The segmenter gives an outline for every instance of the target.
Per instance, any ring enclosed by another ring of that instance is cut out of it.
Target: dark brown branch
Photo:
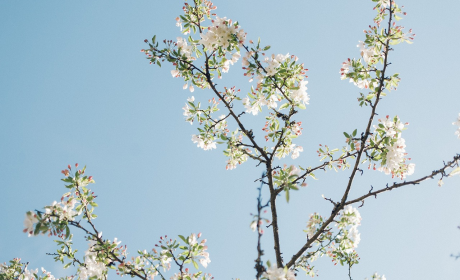
[[[415,180],[409,181],[405,181],[401,183],[393,183],[393,185],[376,191],[370,191],[366,194],[358,198],[349,201],[344,204],[348,205],[363,201],[367,198],[373,196],[377,197],[377,194],[392,190],[403,186],[410,185],[415,185],[420,183],[428,179],[432,179],[437,175],[442,173],[445,177],[445,172],[447,168],[451,168],[457,165],[457,164],[460,159],[460,154],[456,154],[458,155],[454,156],[453,161],[449,162],[442,167],[441,169],[433,171],[432,174],[425,176]]]

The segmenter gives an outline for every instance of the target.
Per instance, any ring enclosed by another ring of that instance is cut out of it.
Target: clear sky
[[[182,1],[38,1],[0,1],[0,213],[0,262],[20,257],[33,268],[42,266],[59,276],[67,274],[44,253],[56,251],[52,239],[44,236],[29,238],[22,233],[24,213],[50,204],[65,192],[60,171],[70,164],[87,165],[87,171],[97,182],[92,188],[98,196],[97,225],[107,238],[117,237],[134,253],[139,249],[151,249],[161,235],[175,236],[201,232],[208,241],[211,263],[206,270],[220,279],[253,279],[256,254],[256,234],[250,230],[251,213],[256,209],[257,184],[253,183],[262,171],[251,161],[226,172],[222,147],[212,151],[203,151],[189,140],[197,129],[184,121],[181,109],[190,93],[182,90],[182,81],[171,77],[171,66],[165,64],[161,69],[148,64],[140,50],[145,38],[174,39],[181,35],[174,19],[181,13]],[[360,108],[356,101],[360,90],[340,78],[339,68],[347,58],[359,57],[358,41],[365,39],[363,31],[372,21],[374,14],[371,0],[327,1],[231,1],[215,0],[218,15],[238,20],[250,39],[261,38],[263,44],[272,45],[271,53],[296,54],[309,70],[310,105],[298,115],[304,126],[303,135],[295,142],[304,147],[304,151],[294,163],[315,167],[318,163],[316,152],[318,143],[340,148],[344,144],[343,131],[362,130],[370,110]],[[406,149],[416,166],[413,180],[441,167],[443,160],[450,160],[460,147],[452,125],[460,110],[458,80],[460,20],[458,14],[460,2],[455,0],[400,0],[408,14],[402,23],[417,34],[414,45],[398,45],[390,57],[390,72],[399,73],[402,79],[399,89],[384,99],[378,110],[380,116],[397,115],[410,126],[403,134],[407,145]],[[460,252],[460,177],[448,179],[440,189],[434,180],[396,190],[367,201],[360,211],[363,218],[360,229],[362,241],[357,249],[362,262],[352,268],[353,279],[364,279],[377,271],[390,279],[456,279],[460,273],[460,263],[449,256]],[[318,181],[308,181],[309,186],[293,195],[289,204],[279,199],[281,245],[285,256],[293,255],[306,241],[304,230],[311,212],[330,213],[330,204],[321,199],[321,194],[335,198],[343,189],[349,172],[317,173]],[[365,176],[357,178],[352,197],[367,192],[371,185],[381,188],[392,179],[379,172],[365,170]],[[316,262],[321,279],[346,279],[347,267],[334,267],[327,257]],[[250,87],[240,67],[234,67],[218,82],[219,86],[236,86],[246,93]],[[267,259],[273,260],[271,235],[268,231],[263,241]],[[193,94],[199,100],[207,100],[212,92],[197,90]],[[264,117],[251,118],[247,114],[242,120],[259,126]],[[85,241],[78,247],[86,251]],[[301,271],[299,279],[306,278]]]

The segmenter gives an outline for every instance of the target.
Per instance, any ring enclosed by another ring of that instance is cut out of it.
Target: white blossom
[[[34,280],[35,278],[34,274],[37,274],[38,273],[38,269],[33,270],[29,270],[26,268],[25,268],[22,280]]]
[[[201,135],[192,135],[192,139],[193,143],[197,143],[197,147],[199,147],[205,150],[209,150],[216,149],[216,142],[214,142],[211,140],[207,139],[203,139],[203,136]]]
[[[209,27],[207,31],[200,34],[201,38],[198,43],[204,45],[207,49],[211,50],[215,48],[222,47],[224,50],[228,48],[233,38],[233,35],[236,35],[238,39],[238,44],[240,45],[245,42],[246,34],[243,29],[235,29],[235,26],[230,25],[230,21],[226,17],[222,18],[217,17],[213,20],[213,24]]]
[[[381,7],[385,8],[389,6],[390,4],[390,0],[379,0],[379,5],[380,3]]]
[[[275,103],[279,101],[280,100],[276,97],[277,96],[273,94],[267,99],[266,100],[265,96],[261,96],[259,103],[261,106],[265,105],[269,108],[275,108],[277,107],[277,103]]]
[[[191,55],[192,55],[192,46],[189,46],[186,40],[187,39],[185,39],[181,37],[177,37],[177,46],[180,51],[180,53],[185,55],[188,61],[193,59]]]
[[[180,31],[182,31],[182,22],[180,18],[181,17],[176,17],[176,27],[180,27]]]
[[[372,276],[371,280],[386,280],[386,277],[384,275],[380,276],[376,273],[375,272]],[[368,280],[368,278],[365,278],[365,280]]]
[[[178,70],[171,70],[171,73],[172,77],[175,77],[173,78],[178,77],[180,76],[180,71]]]
[[[291,93],[291,96],[295,102],[301,102],[304,104],[308,104],[310,98],[309,97],[306,91],[307,89],[306,85],[308,84],[308,81],[302,80],[299,84],[299,89],[295,90]]]
[[[246,109],[246,112],[251,114],[256,115],[259,113],[259,102],[261,101],[257,100],[254,104],[251,104],[249,97],[245,97],[247,98],[243,98],[242,102]]]
[[[311,214],[308,222],[307,223],[307,230],[304,231],[307,233],[307,238],[310,239],[315,235],[317,230],[316,226],[320,224],[323,221],[321,216],[316,213],[312,213],[314,214]]]
[[[379,120],[379,125],[375,125],[374,128],[377,130],[384,130],[384,137],[388,137],[392,138],[390,145],[380,144],[380,147],[386,148],[386,163],[378,168],[378,170],[383,172],[388,175],[389,174],[395,175],[396,174],[402,178],[404,178],[408,175],[413,175],[415,168],[415,164],[405,164],[406,148],[405,140],[401,136],[401,132],[404,128],[404,125],[397,116],[395,121],[391,120],[388,116],[383,120]]]
[[[372,60],[376,54],[373,48],[366,48],[366,47],[364,43],[365,42],[359,41],[359,44],[356,46],[360,48],[361,54],[361,55],[366,63],[368,64],[372,63]]]
[[[270,59],[270,57],[265,57],[264,62],[268,64],[269,65],[265,67],[265,70],[267,74],[267,76],[273,76],[277,73],[277,69],[289,56],[289,54],[284,55],[280,54],[276,55],[272,55]]]
[[[346,60],[348,61],[343,62],[342,67],[339,72],[341,75],[341,79],[343,80],[347,78],[346,75],[346,74],[350,72],[350,68],[352,68],[352,63],[350,59]]]
[[[95,249],[95,245],[97,244],[95,241],[91,240],[89,244],[89,248],[88,249],[85,253],[85,263],[84,261],[85,266],[80,266],[79,271],[79,275],[80,279],[85,280],[92,277],[97,277],[97,279],[102,279],[103,275],[103,274],[106,270],[106,267],[104,263],[97,260],[97,252],[93,250]]]
[[[298,146],[294,148],[292,153],[291,158],[294,159],[298,158],[300,154],[300,152],[303,152],[303,147],[299,146]]]
[[[460,112],[459,115],[456,121],[451,124],[458,126],[458,128],[455,133],[456,136],[457,134],[457,136],[460,140]]]
[[[26,215],[24,222],[24,232],[27,232],[29,237],[33,236],[34,226],[34,224],[38,222],[38,218],[37,220],[36,215],[34,212],[27,212]]]
[[[288,269],[281,268],[277,268],[277,265],[273,265],[268,268],[266,272],[264,272],[262,276],[270,280],[295,280],[295,276],[293,271]]]

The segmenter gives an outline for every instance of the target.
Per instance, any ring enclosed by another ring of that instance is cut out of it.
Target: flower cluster
[[[246,110],[246,113],[250,113],[253,115],[257,115],[262,109],[261,107],[266,105],[269,109],[278,107],[276,102],[280,101],[278,97],[274,94],[273,94],[268,97],[262,94],[258,93],[256,94],[253,90],[252,92],[253,94],[248,96],[248,97],[243,98],[242,102]],[[250,100],[253,99],[253,101]]]
[[[459,116],[456,121],[451,124],[458,126],[458,128],[455,133],[456,136],[457,134],[457,136],[460,140],[460,114],[459,112]]]
[[[174,280],[181,280],[185,279],[190,280],[212,280],[215,278],[209,273],[202,274],[201,272],[195,273],[191,273],[187,267],[184,272],[180,273],[176,273],[169,279]]]
[[[311,214],[308,222],[307,223],[307,230],[305,230],[303,231],[307,233],[307,239],[311,239],[316,233],[317,232],[317,228],[320,227],[323,222],[323,218],[318,213],[314,213],[312,214]]]
[[[381,159],[381,166],[377,169],[387,174],[392,174],[392,177],[399,177],[404,178],[408,175],[412,175],[415,168],[415,164],[406,164],[405,140],[401,137],[401,133],[407,123],[404,125],[396,115],[392,120],[387,116],[384,120],[379,119],[379,124],[374,126],[375,129],[374,138],[370,140],[370,145],[374,150],[370,156],[371,160],[377,161]]]
[[[262,277],[269,280],[295,280],[295,275],[293,271],[286,268],[279,268],[275,265],[272,265],[267,268],[266,272],[263,273]]]
[[[302,133],[303,128],[301,127],[302,123],[303,122],[294,122],[294,124],[290,126],[291,130],[295,133],[296,136],[300,136]]]
[[[94,201],[95,195],[86,186],[91,183],[94,183],[92,176],[84,176],[86,167],[80,170],[76,170],[73,176],[71,174],[72,169],[69,164],[67,169],[60,171],[67,177],[61,180],[70,184],[65,187],[72,190],[62,195],[60,203],[55,201],[50,205],[44,207],[46,211],[27,212],[24,222],[24,232],[27,232],[29,236],[48,233],[56,235],[61,233],[66,229],[66,238],[68,238],[70,233],[68,231],[68,223],[75,220],[75,218],[82,213],[84,213],[84,219],[92,219],[97,217],[92,212],[97,205]],[[77,169],[79,164],[74,164]]]
[[[288,203],[289,201],[289,191],[292,190],[298,190],[298,186],[299,182],[297,182],[297,180],[300,175],[301,170],[295,166],[293,165],[287,167],[287,165],[284,165],[284,167],[278,171],[274,170],[272,173],[274,185],[278,188],[284,190],[286,194],[286,199]],[[301,184],[302,188],[303,187],[307,186],[306,182]]]
[[[202,266],[206,268],[207,266],[211,261],[209,257],[209,253],[205,250],[207,250],[206,239],[203,239],[199,244],[197,238],[201,238],[201,233],[197,234],[199,235],[193,234],[191,234],[188,238],[188,243],[190,247],[190,257],[192,262],[196,264],[196,260],[198,260]]]
[[[177,37],[177,41],[176,45],[180,54],[184,57],[185,57],[187,61],[194,60],[196,59],[193,56],[192,58],[193,50],[193,46],[189,45],[188,46],[187,40],[181,37]],[[173,76],[174,78],[174,75]]]
[[[372,276],[371,280],[386,280],[386,277],[383,275],[381,276],[376,273],[375,272]],[[365,280],[368,280],[368,278],[365,278]]]
[[[255,114],[258,105],[268,105],[263,102],[269,103],[286,100],[289,102],[282,105],[279,110],[292,106],[296,106],[304,110],[310,99],[306,91],[307,82],[303,76],[308,69],[304,69],[302,64],[295,64],[298,58],[293,55],[274,54],[266,57],[264,51],[268,50],[270,46],[263,48],[260,47],[260,40],[257,45],[246,53],[243,59],[242,65],[246,72],[244,75],[250,77],[248,81],[252,82],[255,76],[257,79],[257,87],[250,93],[254,96],[249,95],[254,101],[249,104],[247,98],[244,102],[248,112]],[[273,103],[269,108],[276,108]],[[259,59],[261,54],[264,59]]]
[[[37,218],[37,214],[33,212],[30,211],[26,213],[26,216],[24,222],[24,228],[23,232],[28,234],[29,237],[33,236],[34,230],[34,225],[39,221]]]
[[[340,241],[338,250],[344,252],[348,254],[352,252],[358,245],[360,241],[360,234],[357,228],[361,222],[361,218],[360,214],[356,208],[353,208],[350,204],[342,210],[341,215],[337,223],[337,227],[343,231],[342,235],[338,236],[339,241]]]
[[[41,275],[38,274],[38,269],[29,269],[27,263],[21,263],[21,258],[15,258],[10,261],[8,265],[5,263],[0,263],[0,279],[11,280],[9,279],[20,280],[57,280],[51,273],[47,271],[42,267],[41,270]],[[75,277],[66,277],[64,278],[59,278],[62,280],[71,280]]]
[[[308,81],[304,80],[301,80],[298,84],[297,88],[294,88],[292,92],[291,93],[292,100],[297,103],[305,105],[309,104],[309,101],[310,99],[306,91],[307,89],[306,85],[308,84]]]
[[[390,49],[389,45],[395,45],[404,42],[411,43],[414,38],[415,34],[412,34],[412,29],[407,33],[403,32],[404,27],[397,25],[394,21],[389,30],[380,27],[380,23],[390,12],[389,6],[391,5],[389,0],[379,0],[375,8],[379,14],[374,20],[377,26],[370,26],[369,30],[364,30],[366,38],[364,41],[359,41],[358,46],[362,59],[349,59],[343,63],[340,72],[342,80],[347,79],[361,89],[369,89],[371,92],[365,96],[361,92],[361,98],[358,99],[360,106],[367,105],[377,96],[383,96],[387,94],[381,91],[385,89],[389,90],[397,88],[400,79],[397,73],[389,77],[391,78],[384,77],[382,71],[375,67],[378,62],[384,64],[386,55]],[[392,5],[391,12],[397,22],[401,17],[397,14],[404,14],[398,6],[392,1]]]
[[[377,89],[379,84],[377,79],[371,77],[368,68],[363,65],[360,59],[356,60],[349,59],[342,63],[342,67],[339,72],[342,80],[349,79],[349,82],[361,89],[369,89],[373,90]],[[358,44],[358,47],[361,47],[361,53],[366,63],[371,63],[375,61],[370,59],[375,57],[370,55],[370,51],[364,47]]]
[[[200,116],[202,112],[199,107],[199,104],[197,109],[193,103],[195,99],[193,95],[192,97],[191,97],[187,99],[188,103],[182,108],[184,110],[183,114],[186,118],[186,121],[192,125],[195,118]],[[190,104],[190,108],[189,106]]]
[[[279,158],[279,159],[283,158],[292,153],[291,158],[294,159],[298,158],[300,154],[303,150],[303,147],[299,146],[296,146],[296,144],[284,144],[286,145],[281,145],[281,146],[277,148],[275,156]],[[273,151],[275,148],[276,147],[272,147]]]
[[[193,143],[197,143],[197,147],[201,148],[204,150],[209,150],[216,149],[216,142],[213,142],[212,135],[213,134],[206,134],[202,135],[192,135],[192,139]]]
[[[45,214],[48,215],[55,217],[59,220],[63,221],[67,220],[68,221],[72,221],[74,220],[76,216],[80,215],[82,211],[82,209],[80,206],[79,211],[75,211],[75,206],[77,202],[77,200],[72,197],[71,198],[67,200],[63,200],[63,196],[61,202],[57,203],[55,200],[50,206],[45,206]],[[67,195],[70,196],[70,194]]]
[[[220,103],[213,98],[209,100],[210,106],[204,109],[201,109],[201,103],[195,104],[193,95],[191,98],[187,99],[188,103],[183,108],[186,119],[191,125],[196,118],[201,125],[202,123],[205,129],[198,128],[200,135],[192,135],[192,141],[198,145],[196,146],[206,150],[216,149],[216,144],[218,143],[214,141],[218,138],[225,140],[228,132],[227,126],[226,115],[221,115],[218,120],[211,117],[212,113],[216,112],[219,110],[217,106]]]
[[[201,39],[198,43],[204,45],[206,49],[211,50],[219,48],[231,50],[232,49],[239,45],[241,46],[244,42],[246,38],[246,34],[243,29],[239,29],[238,22],[235,22],[232,26],[232,20],[225,17],[220,19],[217,15],[216,18],[212,21],[212,25],[207,28],[207,32],[200,33]]]
[[[107,273],[107,269],[105,263],[99,260],[98,256],[98,252],[97,248],[99,247],[97,242],[93,240],[90,240],[88,249],[85,253],[84,261],[84,265],[79,267],[79,275],[80,279],[85,280],[92,277],[96,277],[96,279],[103,279],[103,276]]]
[[[239,52],[235,52],[237,53],[233,53],[231,59],[225,59],[222,68],[222,72],[224,73],[228,73],[230,67],[230,63],[232,65],[238,61],[241,56]],[[220,76],[219,76],[220,78],[222,77]]]
[[[247,161],[248,158],[251,153],[251,149],[242,147],[241,144],[243,140],[243,135],[238,133],[238,129],[237,131],[232,132],[231,136],[226,138],[227,142],[227,148],[223,154],[229,158],[226,163],[226,169],[229,170],[236,168],[237,164],[241,164]]]
[[[266,75],[269,76],[274,76],[278,71],[279,66],[289,57],[289,54],[284,55],[280,54],[276,55],[275,57],[274,53],[271,57],[265,57],[264,62],[268,65],[265,67]]]
[[[360,43],[356,46],[359,48],[360,48],[360,52],[361,56],[366,63],[371,65],[376,63],[378,60],[382,55],[382,53],[378,51],[378,49],[371,47],[367,47],[365,43],[361,41],[358,42]]]
[[[171,270],[171,264],[174,263],[178,265],[181,269],[185,268],[184,277],[191,277],[185,279],[199,279],[198,277],[203,280],[212,278],[210,274],[203,278],[202,272],[190,273],[188,268],[185,267],[185,264],[192,263],[197,270],[199,262],[204,268],[211,262],[207,248],[205,239],[198,243],[198,240],[201,236],[201,232],[197,235],[192,233],[189,237],[179,236],[186,244],[182,246],[177,240],[169,239],[166,235],[160,237],[160,239],[150,253],[146,250],[138,251],[139,256],[131,258],[131,261],[123,262],[118,265],[117,270],[117,274],[122,275],[135,275],[139,273],[145,274],[147,279],[154,279],[160,272],[161,267],[165,271]],[[176,273],[171,279],[178,277]],[[177,252],[179,248],[181,251]]]

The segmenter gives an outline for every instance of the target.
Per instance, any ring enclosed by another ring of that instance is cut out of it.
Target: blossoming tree
[[[405,140],[401,135],[408,125],[397,116],[390,116],[378,110],[378,105],[399,86],[399,74],[389,72],[390,56],[396,44],[413,42],[415,34],[397,24],[405,13],[393,0],[374,0],[376,16],[358,45],[360,58],[344,60],[339,71],[342,80],[347,80],[359,89],[358,105],[369,112],[366,126],[342,133],[345,146],[334,148],[322,144],[317,150],[321,162],[313,166],[287,165],[282,160],[286,158],[297,159],[305,149],[295,141],[303,133],[302,120],[297,118],[298,111],[307,109],[310,98],[307,92],[307,68],[295,55],[269,53],[270,47],[247,39],[247,35],[237,21],[220,17],[212,12],[217,8],[208,0],[195,0],[184,5],[183,14],[176,18],[176,24],[186,37],[179,37],[175,40],[145,40],[147,47],[142,50],[152,64],[160,66],[166,62],[172,65],[171,75],[184,81],[183,89],[193,92],[203,89],[197,98],[190,96],[183,109],[186,122],[198,125],[198,132],[190,138],[200,149],[212,150],[223,144],[227,170],[232,170],[249,160],[264,168],[262,176],[256,180],[260,183],[257,209],[250,226],[257,233],[255,279],[294,279],[302,271],[312,277],[318,274],[312,263],[322,257],[330,258],[336,264],[347,266],[351,278],[351,268],[359,262],[357,248],[361,238],[358,228],[361,223],[361,216],[358,210],[366,200],[388,191],[436,178],[441,186],[444,178],[460,173],[458,154],[425,176],[409,179],[416,167],[407,156]],[[180,235],[176,239],[163,235],[152,250],[139,250],[135,257],[128,257],[128,248],[119,241],[106,239],[94,222],[97,196],[88,186],[94,182],[93,177],[86,175],[86,169],[75,164],[62,171],[66,190],[60,200],[39,210],[26,212],[23,231],[30,236],[45,234],[57,236],[58,251],[52,254],[56,262],[61,262],[65,268],[76,265],[78,273],[66,279],[107,279],[108,270],[115,270],[117,274],[144,279],[212,279],[211,274],[203,272],[211,261],[205,239],[200,234]],[[316,179],[315,171],[330,170],[349,172],[349,179],[335,198],[322,197],[330,206],[330,213],[311,213],[304,232],[306,240],[292,256],[284,255],[279,235],[278,205],[282,194],[288,203],[291,196],[305,187],[310,179]],[[32,270],[21,259],[14,259],[0,266],[0,279],[56,279],[47,271]],[[366,169],[384,172],[395,181],[390,184],[370,189],[356,197],[349,197],[357,175],[364,175]],[[236,67],[240,61],[250,85],[242,91],[234,86],[217,85],[218,78],[222,80],[231,67]],[[89,248],[81,256],[73,247],[73,231],[83,231]],[[273,240],[275,260],[265,259],[262,238],[263,234],[269,234]],[[244,121],[245,115],[264,114],[266,124],[262,127],[251,127]],[[454,123],[459,128],[455,133],[460,139],[460,115]],[[265,201],[262,195],[262,189],[268,189],[270,196]],[[371,279],[386,279],[383,275],[373,274]],[[209,104],[198,101],[204,93]],[[264,135],[260,138],[256,131],[262,130]],[[270,218],[262,216],[268,209]]]

